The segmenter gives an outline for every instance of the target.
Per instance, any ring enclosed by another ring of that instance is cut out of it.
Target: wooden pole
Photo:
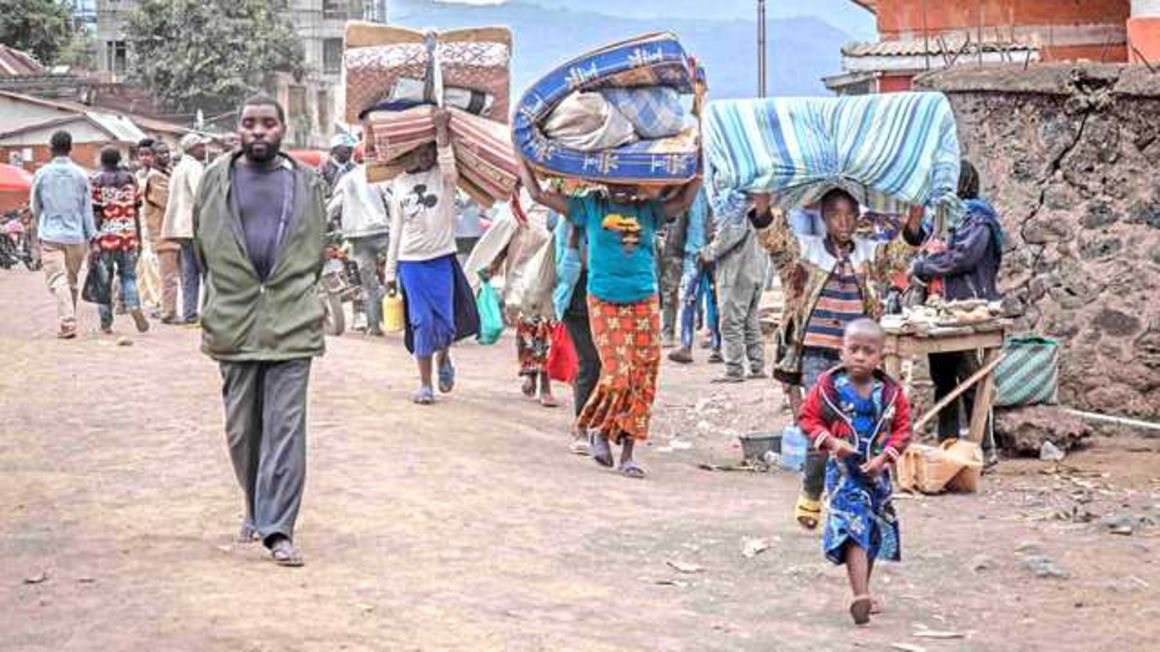
[[[938,402],[919,419],[913,424],[913,430],[917,431],[963,393],[994,370],[1006,355],[1006,353],[1000,353],[986,365],[982,367]]]

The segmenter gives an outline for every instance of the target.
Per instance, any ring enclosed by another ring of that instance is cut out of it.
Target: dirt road
[[[797,482],[789,473],[705,472],[697,464],[735,462],[739,456],[730,431],[781,427],[780,397],[770,382],[711,387],[711,366],[664,367],[656,437],[641,457],[652,476],[643,482],[620,478],[566,452],[567,410],[547,411],[520,398],[510,338],[491,348],[470,344],[456,351],[462,380],[454,396],[431,409],[411,406],[412,367],[397,338],[374,341],[355,335],[332,340],[312,379],[308,484],[298,535],[308,563],[303,569],[278,569],[255,547],[232,544],[242,504],[225,451],[218,370],[197,351],[198,331],[158,325],[143,337],[118,322],[131,347],[95,333],[95,312],[86,308],[79,341],[55,341],[53,307],[39,274],[0,271],[0,650],[691,650],[890,650],[898,642],[933,652],[992,650],[1156,650],[1160,644],[1160,526],[1146,527],[1129,536],[1110,534],[1099,518],[1125,509],[1146,521],[1160,519],[1157,440],[1103,441],[1066,462],[1081,471],[1047,474],[1040,462],[1006,463],[979,495],[900,499],[904,564],[883,566],[875,580],[888,612],[860,631],[848,622],[844,571],[822,561],[817,536],[799,531],[789,517]],[[767,539],[770,549],[749,559],[741,551],[749,538]],[[914,636],[923,629],[961,632],[966,638],[942,640]],[[1038,578],[1028,566],[1066,571],[1068,578]],[[700,572],[680,573],[669,562],[698,565]],[[669,445],[674,436],[692,447]]]

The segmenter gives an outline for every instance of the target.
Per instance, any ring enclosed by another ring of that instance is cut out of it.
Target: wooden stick
[[[938,402],[917,421],[913,424],[913,430],[918,431],[930,420],[968,389],[993,371],[1004,358],[1006,353],[1002,352],[988,364],[982,367]]]

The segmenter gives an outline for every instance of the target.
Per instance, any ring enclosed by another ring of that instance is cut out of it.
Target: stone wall
[[[1107,413],[1147,418],[1160,417],[1160,76],[1141,66],[1079,66],[1062,64],[989,68],[964,66],[918,78],[917,85],[947,93],[956,113],[964,154],[979,167],[985,197],[996,204],[1007,233],[1001,288],[1024,305],[1021,327],[1059,339],[1066,345],[1062,363],[1061,401],[1068,406]]]

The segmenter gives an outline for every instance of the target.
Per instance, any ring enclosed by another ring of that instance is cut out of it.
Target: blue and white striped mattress
[[[733,192],[770,192],[776,205],[789,209],[811,203],[832,186],[843,187],[876,212],[903,213],[909,204],[955,212],[962,209],[956,195],[959,171],[960,151],[954,116],[947,98],[939,93],[899,93],[835,98],[789,98],[711,101],[706,104],[702,121],[706,186],[715,207]]]
[[[557,68],[529,88],[518,103],[513,119],[512,134],[514,146],[539,170],[552,175],[578,178],[599,183],[664,184],[682,183],[694,178],[698,168],[700,134],[696,127],[670,138],[641,141],[605,151],[585,152],[563,147],[545,137],[539,125],[567,96],[576,91],[591,91],[609,87],[670,86],[684,94],[693,93],[695,80],[694,63],[673,34],[660,33],[642,36],[606,47],[575,59]]]

